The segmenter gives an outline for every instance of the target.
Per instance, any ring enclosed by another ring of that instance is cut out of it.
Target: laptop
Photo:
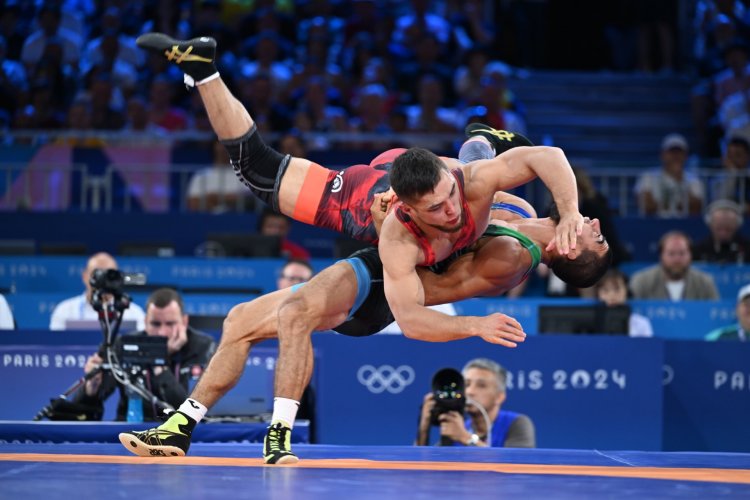
[[[252,355],[246,363],[244,371],[237,384],[207,412],[206,417],[223,418],[257,418],[272,411],[273,407],[273,370],[269,369],[265,363],[252,364]],[[191,393],[197,381],[191,381],[190,386]]]
[[[65,330],[101,330],[101,325],[99,320],[90,320],[68,319],[65,323]],[[137,330],[137,322],[134,320],[122,320],[119,332],[129,332]]]

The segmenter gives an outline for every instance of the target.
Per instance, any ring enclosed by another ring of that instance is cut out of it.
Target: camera
[[[121,296],[125,285],[145,285],[145,275],[141,273],[125,273],[116,269],[95,269],[92,273],[90,277],[89,283],[93,289],[99,291],[117,296]]]
[[[435,405],[431,413],[431,425],[439,425],[439,416],[450,411],[455,411],[462,415],[466,404],[466,400],[464,392],[465,388],[463,375],[458,371],[452,368],[444,368],[435,373],[432,380],[432,389]]]

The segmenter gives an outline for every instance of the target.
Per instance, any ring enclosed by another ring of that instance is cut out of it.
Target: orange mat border
[[[267,465],[259,458],[232,458],[195,456],[176,458],[148,458],[128,456],[75,454],[1,453],[0,461],[75,463],[98,463],[140,465],[166,464],[172,465],[249,467],[291,467],[329,469],[413,470],[446,471],[480,471],[513,474],[566,475],[694,481],[726,483],[750,484],[750,470],[741,469],[687,468],[559,465],[456,462],[416,461],[381,461],[361,459],[307,459],[292,465]]]

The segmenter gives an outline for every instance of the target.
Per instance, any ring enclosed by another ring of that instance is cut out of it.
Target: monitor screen
[[[540,334],[616,334],[627,335],[629,330],[629,321],[631,310],[627,305],[608,307],[602,304],[575,306],[553,306],[543,305],[539,307],[538,320]]]
[[[207,240],[218,244],[223,252],[224,256],[235,257],[279,257],[281,254],[281,237],[256,234],[232,233],[211,233],[207,235]]]

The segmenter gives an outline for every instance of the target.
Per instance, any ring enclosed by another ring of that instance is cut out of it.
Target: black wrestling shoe
[[[266,464],[293,464],[299,461],[298,457],[291,452],[291,429],[283,424],[283,422],[278,421],[269,426],[264,441],[263,459]]]
[[[217,73],[215,64],[216,46],[216,39],[209,37],[199,37],[188,40],[176,40],[162,33],[151,32],[141,35],[136,39],[136,43],[140,48],[162,53],[168,60],[177,64],[186,76],[185,83],[192,86]]]
[[[172,413],[169,419],[163,425],[143,431],[124,432],[119,434],[119,440],[124,447],[134,454],[145,457],[168,457],[185,456],[190,446],[192,431],[197,423],[182,412],[177,411]]]
[[[465,134],[467,138],[482,136],[486,138],[491,144],[495,150],[495,154],[498,155],[512,148],[520,146],[534,146],[534,144],[527,138],[520,134],[502,130],[494,129],[482,123],[471,123],[465,127]]]

